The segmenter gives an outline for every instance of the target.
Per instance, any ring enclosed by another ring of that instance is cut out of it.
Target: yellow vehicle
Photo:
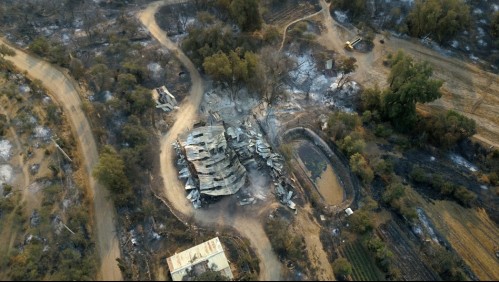
[[[363,39],[359,37],[354,40],[355,41],[349,42],[351,41],[346,41],[345,45],[345,49],[350,50],[348,51],[352,51],[355,48],[353,47]]]

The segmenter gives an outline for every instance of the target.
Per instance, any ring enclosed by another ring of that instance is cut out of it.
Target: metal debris
[[[163,111],[168,112],[178,108],[178,104],[175,98],[168,90],[165,86],[161,86],[161,87],[155,89],[156,93],[157,93],[158,97],[156,101],[156,108],[162,109]]]
[[[223,126],[219,125],[207,126],[195,128],[185,136],[179,138],[179,143],[183,149],[187,160],[193,166],[195,174],[199,182],[199,187],[200,193],[213,196],[218,196],[234,194],[246,184],[246,171],[231,148],[227,146],[227,141],[225,137],[225,130]]]

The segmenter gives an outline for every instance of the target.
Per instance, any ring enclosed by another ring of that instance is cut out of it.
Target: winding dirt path
[[[120,257],[119,241],[116,235],[115,222],[116,216],[114,206],[108,198],[108,190],[98,184],[91,174],[92,169],[98,160],[98,153],[96,144],[88,121],[81,107],[81,102],[79,94],[80,90],[76,82],[69,77],[64,71],[40,59],[14,47],[0,37],[0,44],[4,43],[16,51],[16,55],[12,57],[6,57],[6,59],[12,62],[19,70],[27,72],[28,76],[32,79],[38,79],[48,91],[49,95],[63,107],[64,111],[69,117],[74,135],[77,139],[78,143],[78,147],[83,158],[84,164],[89,181],[90,197],[93,198],[97,236],[97,243],[100,259],[100,270],[97,278],[100,280],[122,280],[122,274],[116,263],[116,258]]]
[[[284,27],[283,32],[283,37],[280,45],[279,52],[281,51],[285,42],[287,31],[288,28],[292,25],[298,22],[306,19],[311,18],[318,14],[323,13],[324,7],[321,7],[323,8],[319,11],[309,15],[303,17],[295,20],[289,23]]]
[[[273,252],[269,241],[258,218],[251,215],[245,210],[229,212],[227,208],[232,208],[225,199],[208,209],[194,210],[191,203],[186,198],[184,186],[178,179],[174,160],[175,152],[172,145],[179,133],[184,132],[191,128],[197,116],[197,111],[202,99],[204,91],[203,81],[197,69],[180,48],[170,40],[157,24],[155,20],[155,15],[161,6],[186,2],[184,1],[173,0],[171,1],[160,1],[151,3],[147,8],[139,13],[138,17],[141,22],[160,43],[174,53],[189,72],[192,82],[190,94],[182,103],[176,114],[176,121],[167,134],[162,137],[160,142],[161,150],[160,156],[161,172],[164,182],[163,195],[177,212],[182,213],[184,217],[193,219],[202,226],[208,227],[229,225],[233,227],[242,235],[249,239],[253,248],[260,259],[260,280],[278,281],[281,277],[281,265],[276,256]]]
[[[495,74],[485,71],[474,65],[458,59],[444,56],[422,45],[416,40],[405,40],[394,37],[386,38],[378,34],[374,40],[374,48],[370,53],[351,52],[344,50],[343,45],[345,41],[350,40],[356,36],[354,32],[336,23],[329,12],[329,5],[324,0],[320,0],[323,13],[323,22],[326,29],[318,38],[319,43],[328,48],[347,56],[354,56],[357,60],[358,68],[351,78],[367,87],[371,87],[377,84],[381,87],[386,86],[386,79],[390,70],[383,66],[383,60],[389,52],[396,52],[400,49],[414,57],[415,59],[428,61],[434,69],[434,76],[445,81],[442,88],[443,96],[434,102],[422,105],[418,103],[418,109],[430,112],[434,112],[452,109],[476,121],[477,129],[476,139],[495,147],[499,149],[499,82],[499,76]],[[384,39],[384,44],[379,43],[379,39]]]

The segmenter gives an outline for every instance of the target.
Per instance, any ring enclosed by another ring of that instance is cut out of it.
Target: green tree
[[[224,52],[219,51],[219,52],[211,56],[205,58],[203,63],[203,67],[206,73],[211,76],[216,80],[220,81],[228,79],[231,75],[232,70],[230,61],[228,56]]]
[[[379,88],[376,84],[374,88],[367,88],[362,91],[361,96],[361,102],[362,108],[365,112],[365,110],[376,111],[374,110],[380,111],[382,108],[382,92]]]
[[[134,89],[137,84],[137,81],[136,76],[130,73],[122,73],[118,75],[117,79],[116,92],[119,93],[123,93],[131,90]]]
[[[407,18],[410,35],[419,37],[429,35],[441,43],[453,37],[454,35],[470,26],[470,7],[462,0],[425,0],[427,1],[417,0]]]
[[[115,149],[109,145],[105,145],[101,150],[99,160],[92,173],[110,192],[111,197],[117,206],[126,206],[133,197],[131,186],[125,173],[125,165],[122,159]]]
[[[461,140],[473,136],[476,132],[476,124],[474,120],[466,117],[454,111],[450,110],[446,113],[439,113],[430,117],[422,119],[421,124],[419,129],[425,133],[431,143],[437,146],[447,148],[452,146]]]
[[[123,138],[123,141],[127,143],[132,147],[143,145],[148,141],[149,132],[140,124],[140,120],[132,115],[123,127],[121,134]]]
[[[96,64],[91,67],[87,74],[89,78],[90,85],[94,88],[96,92],[99,92],[110,89],[112,85],[112,80],[113,80],[111,71],[108,68],[105,64]]]
[[[16,54],[14,50],[10,48],[6,45],[5,44],[1,44],[0,47],[0,58],[2,59],[6,56],[15,56]]]
[[[259,60],[255,53],[246,51],[243,56],[241,49],[237,48],[238,49],[230,51],[228,55],[222,52],[213,55],[205,58],[203,66],[207,74],[211,75],[216,80],[224,82],[230,87],[232,101],[245,82],[249,82],[249,77],[254,77]]]
[[[0,45],[0,69],[11,69],[13,68],[13,64],[5,59],[5,56],[15,56],[15,51],[11,49],[7,46],[5,44],[1,44],[3,45]]]
[[[349,162],[351,170],[358,175],[359,175],[364,185],[370,185],[372,181],[374,178],[374,174],[370,166],[367,161],[361,154],[357,153],[354,153],[350,158]]]
[[[355,19],[358,19],[366,14],[367,10],[366,0],[333,0],[331,7],[330,5],[331,12],[335,9],[337,9],[347,11],[350,16]]]
[[[214,24],[203,27],[192,27],[188,28],[188,34],[182,43],[182,48],[197,66],[203,64],[205,58],[213,55],[219,52],[228,53],[236,47],[237,36],[234,35],[232,29],[227,25],[221,22],[217,22]]]
[[[328,133],[330,137],[334,140],[340,140],[347,135],[352,133],[355,129],[361,125],[361,121],[357,114],[353,113],[349,113],[337,111],[330,114],[328,121]]]
[[[352,267],[350,263],[346,258],[342,257],[336,259],[333,263],[333,270],[335,274],[339,280],[346,280],[348,276],[352,275]]]
[[[392,183],[392,184],[388,186],[382,196],[383,201],[386,203],[390,204],[394,201],[399,199],[405,195],[405,188],[402,184],[398,183]]]
[[[459,261],[458,257],[451,252],[447,250],[443,247],[439,245],[434,245],[433,248],[434,249],[431,253],[431,258],[430,262],[433,269],[441,276],[443,280],[452,281],[463,281],[468,280],[462,269],[462,262]]]
[[[371,218],[371,217],[368,212],[362,209],[360,209],[351,214],[348,218],[353,230],[359,233],[359,234],[363,234],[373,229],[373,225]]]
[[[148,111],[154,108],[155,103],[152,97],[152,93],[150,89],[145,88],[141,86],[139,86],[125,97],[127,101],[129,106],[129,112],[138,116],[141,117]]]
[[[257,30],[261,28],[262,20],[259,9],[257,0],[232,0],[230,7],[230,13],[233,19],[235,20],[242,31],[249,32]]]
[[[440,87],[442,86],[443,82],[439,80],[430,79],[433,71],[431,67],[427,62],[419,63],[415,63],[411,56],[405,54],[400,50],[396,55],[390,59],[391,71],[388,80],[389,84],[389,88],[383,100],[384,110],[385,114],[397,130],[406,131],[412,129],[416,121],[416,104],[430,102],[441,97]]]
[[[465,206],[470,207],[476,199],[477,197],[477,195],[471,191],[462,186],[460,186],[455,189],[454,192],[454,196],[458,201],[460,203]]]
[[[72,58],[69,63],[69,69],[72,75],[76,80],[80,80],[84,76],[85,72],[85,67],[81,61],[82,60],[80,60],[76,58]]]
[[[499,11],[495,11],[492,15],[491,19],[490,34],[491,34],[493,38],[497,39],[499,36]]]
[[[364,140],[360,137],[358,133],[353,133],[355,134],[348,135],[339,142],[339,146],[342,151],[349,157],[355,154],[361,154],[364,149],[366,145]]]
[[[37,37],[37,38],[33,40],[33,42],[29,45],[29,49],[34,53],[38,55],[43,57],[47,55],[49,53],[50,49],[50,45],[46,38],[42,37]]]

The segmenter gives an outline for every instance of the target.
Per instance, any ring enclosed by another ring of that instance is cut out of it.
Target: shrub
[[[336,259],[333,263],[333,270],[339,280],[346,280],[347,277],[352,274],[352,267],[350,263],[346,258],[341,257]]]
[[[373,225],[371,217],[368,212],[362,209],[359,209],[349,216],[348,219],[351,225],[352,229],[356,232],[360,234],[364,234],[369,231],[373,229]]]
[[[375,129],[375,136],[385,138],[390,136],[393,132],[391,129],[391,128],[384,126],[386,125],[378,124]]]
[[[361,138],[359,134],[353,134],[347,136],[340,141],[339,144],[340,149],[349,157],[355,154],[361,154],[366,146],[365,141]]]
[[[413,166],[410,176],[412,180],[418,183],[424,183],[428,182],[429,177],[426,173],[424,169],[419,166],[415,165],[416,166]]]
[[[357,153],[354,153],[350,158],[350,166],[351,170],[355,173],[361,178],[364,185],[368,185],[372,183],[374,176],[374,174],[370,166],[367,161],[361,154]]]

